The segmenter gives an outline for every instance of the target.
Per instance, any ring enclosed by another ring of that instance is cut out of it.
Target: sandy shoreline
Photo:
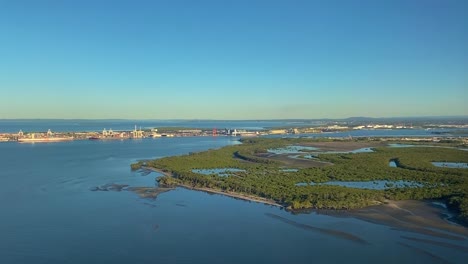
[[[430,201],[406,200],[399,201],[387,200],[384,204],[369,206],[364,208],[342,211],[344,210],[323,210],[309,209],[320,214],[325,214],[338,217],[352,217],[377,224],[382,224],[393,228],[440,238],[444,238],[452,240],[463,240],[468,239],[468,228],[446,220],[442,216],[448,213],[447,209],[434,206]],[[201,188],[183,184],[177,184],[178,187],[210,193],[223,195],[237,199],[261,203],[284,208],[286,207],[272,200],[259,197],[231,192],[227,192],[208,188]],[[147,167],[142,168],[150,170],[163,174],[172,178],[172,174],[158,169]]]

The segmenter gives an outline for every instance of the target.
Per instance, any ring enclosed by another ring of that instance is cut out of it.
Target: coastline
[[[260,197],[232,192],[226,192],[224,191],[207,188],[195,187],[189,185],[178,183],[175,186],[193,190],[201,191],[214,194],[218,194],[223,195],[234,198],[249,201],[261,203],[265,204],[279,207],[284,208],[284,205],[282,205],[272,200]],[[154,171],[162,174],[166,176],[174,178],[172,174],[173,173],[166,172],[160,169],[149,167],[143,166],[142,169],[144,169]]]
[[[275,202],[275,201],[264,198],[253,196],[237,193],[220,191],[212,189],[206,188],[193,187],[188,185],[182,184],[177,184],[177,187],[180,187],[188,189],[193,190],[201,191],[214,194],[218,194],[227,196],[238,199],[243,199],[241,200],[256,202],[279,207],[284,208],[284,206]]]
[[[174,186],[191,190],[200,191],[213,194],[217,194],[247,201],[261,203],[286,209],[293,213],[304,211],[314,212],[321,214],[333,215],[339,217],[350,217],[377,224],[388,226],[397,229],[409,231],[434,237],[458,240],[463,240],[468,238],[468,229],[466,226],[446,220],[441,216],[448,212],[446,209],[436,207],[428,200],[387,200],[383,203],[369,206],[357,209],[346,210],[320,209],[311,208],[307,209],[293,210],[273,200],[255,196],[232,192],[227,192],[219,190],[207,188],[195,187],[184,184],[178,183]],[[151,167],[142,166],[142,169],[154,171],[173,178],[172,173]],[[450,234],[440,232],[435,230],[441,230]]]
[[[450,213],[446,208],[438,207],[433,204],[433,200],[399,200],[401,201],[388,200],[384,204],[372,206],[351,210],[348,215],[361,220],[389,226],[396,229],[409,231],[434,237],[452,240],[464,240],[468,239],[468,228],[464,225],[447,220],[443,215]],[[445,231],[440,232],[439,230]]]

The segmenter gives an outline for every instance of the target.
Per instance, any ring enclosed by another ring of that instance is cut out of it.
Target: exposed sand
[[[320,233],[339,238],[344,239],[351,241],[356,242],[364,245],[369,243],[363,239],[362,238],[352,234],[338,230],[333,229],[321,228],[297,222],[281,216],[269,213],[265,213],[265,215],[274,219],[281,221],[285,223],[307,231],[311,231]]]
[[[363,208],[346,211],[336,210],[317,210],[318,213],[326,214],[339,217],[351,217],[378,224],[382,224],[397,229],[426,235],[435,237],[448,239],[458,241],[468,239],[468,228],[460,225],[455,224],[444,219],[444,215],[448,210],[432,205],[429,201],[404,200],[406,201],[389,201],[384,204],[376,205]],[[255,196],[206,188],[200,188],[182,184],[178,184],[179,187],[211,193],[223,195],[239,199],[261,203],[281,207],[285,206],[272,200]],[[172,177],[171,173],[152,168],[146,168],[163,174]]]
[[[386,204],[378,205],[349,211],[350,216],[366,221],[390,226],[394,228],[436,237],[454,240],[464,240],[468,238],[468,228],[448,221],[443,218],[446,209],[435,207],[430,202],[424,201],[407,200],[405,201],[390,201]]]

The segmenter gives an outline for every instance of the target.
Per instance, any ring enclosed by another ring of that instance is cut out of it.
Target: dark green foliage
[[[133,170],[133,171],[141,169],[143,165],[143,161],[142,163],[141,161],[136,163],[131,164],[131,170]]]
[[[315,139],[278,139],[250,138],[242,141],[243,145],[229,146],[220,149],[180,156],[170,157],[146,162],[147,166],[171,172],[174,178],[167,176],[160,178],[160,183],[168,185],[182,184],[248,194],[271,199],[293,209],[308,208],[322,208],[345,209],[364,207],[385,200],[445,198],[449,204],[459,211],[461,220],[468,220],[468,169],[442,168],[432,166],[431,161],[468,162],[468,152],[451,148],[422,147],[402,148],[391,148],[387,147],[377,148],[372,153],[346,154],[319,154],[318,158],[323,161],[332,162],[334,166],[303,168],[296,172],[281,172],[281,163],[259,155],[270,149],[313,142]],[[410,188],[392,188],[385,190],[370,190],[323,185],[307,186],[295,186],[299,182],[325,182],[330,180],[341,181],[407,180],[423,183],[424,187]],[[193,173],[192,169],[213,169],[216,168],[239,168],[247,171],[240,173],[233,173],[228,177]],[[396,161],[397,169],[388,165],[390,160]]]

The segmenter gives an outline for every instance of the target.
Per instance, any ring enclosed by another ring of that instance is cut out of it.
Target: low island
[[[280,206],[295,212],[310,209],[355,209],[402,200],[416,200],[439,199],[455,212],[457,222],[468,224],[468,170],[464,167],[468,162],[468,151],[452,144],[442,143],[428,145],[420,144],[407,145],[399,144],[391,144],[379,138],[367,139],[332,139],[286,138],[277,139],[265,138],[249,138],[242,140],[242,144],[196,153],[138,162],[132,165],[132,169],[149,168],[160,172],[164,175],[157,179],[161,187],[182,187],[222,194],[242,199]]]

